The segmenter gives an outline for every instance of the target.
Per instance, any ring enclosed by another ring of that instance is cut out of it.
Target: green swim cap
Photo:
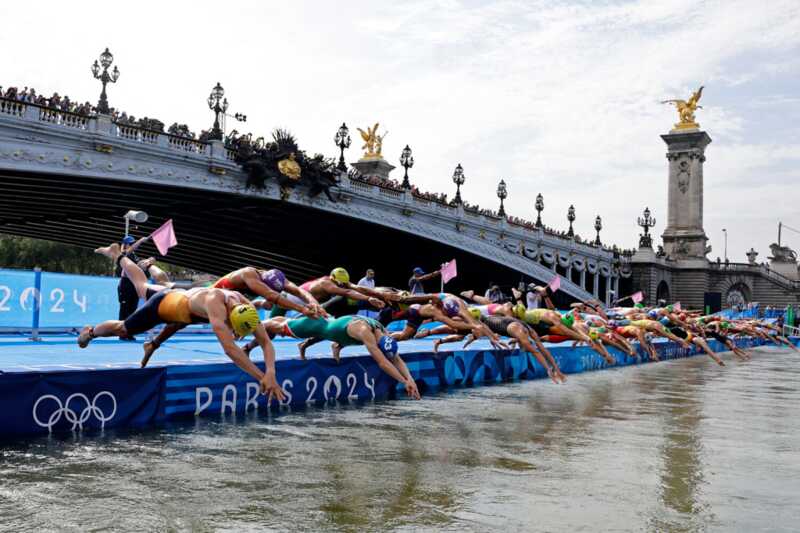
[[[569,314],[564,316],[561,319],[562,324],[566,326],[571,328],[573,326],[575,319],[573,315]]]
[[[666,306],[666,310],[671,313],[672,311],[673,313],[674,308],[672,304]]]
[[[730,327],[730,323],[726,321],[722,321],[721,323],[720,321],[720,327],[723,329],[729,329]]]
[[[640,308],[638,309],[644,308],[644,305],[641,303],[637,303],[633,306],[636,308]]]

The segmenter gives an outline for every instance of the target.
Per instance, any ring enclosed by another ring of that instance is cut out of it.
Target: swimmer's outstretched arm
[[[379,348],[372,328],[362,321],[356,321],[347,326],[347,332],[350,337],[359,341],[365,346],[372,357],[383,371],[398,382],[404,384],[407,394],[413,398],[419,399],[419,394],[415,382],[408,372],[407,368],[398,355],[396,357],[403,364],[400,368],[404,369],[405,374],[386,358]]]
[[[307,306],[299,304],[283,296],[278,292],[273,290],[263,282],[255,269],[246,269],[242,274],[242,278],[249,290],[268,301],[285,309],[291,309],[308,316],[315,315]]]
[[[286,292],[295,296],[306,302],[307,305],[314,311],[316,316],[322,316],[326,317],[329,316],[316,299],[310,292],[303,288],[288,280],[287,280],[284,286]]]
[[[407,395],[414,399],[420,400],[420,394],[416,385],[416,383],[409,371],[407,366],[398,353],[392,362],[397,368],[406,380],[405,385]]]

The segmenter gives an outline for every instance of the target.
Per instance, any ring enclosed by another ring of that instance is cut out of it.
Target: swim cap
[[[671,304],[666,306],[666,310],[671,313],[674,309],[674,306]]]
[[[561,319],[562,324],[566,326],[571,328],[573,326],[575,319],[573,315],[572,314],[568,314],[564,316]]]
[[[459,313],[460,307],[459,303],[457,299],[453,297],[449,297],[443,300],[443,307],[445,314],[449,317],[454,317]]]
[[[413,274],[418,275],[424,275],[424,271],[423,269],[419,267],[415,267],[413,270]]]
[[[134,244],[135,240],[133,236],[127,235],[121,240],[121,244],[127,245],[131,245]]]
[[[658,312],[655,310],[650,310],[647,314],[648,318],[654,319],[658,318]]]
[[[480,319],[481,315],[481,313],[480,309],[474,307],[470,307],[468,310],[470,315],[474,318],[476,319]]]
[[[518,304],[514,306],[513,311],[514,314],[517,318],[522,319],[524,318],[526,309],[525,305],[521,303],[518,303]]]
[[[634,306],[634,307],[639,309],[644,308],[644,305],[641,303],[636,303]]]
[[[407,318],[410,319],[415,319],[419,318],[420,314],[419,311],[420,305],[418,304],[413,304],[407,307]]]
[[[398,344],[396,340],[390,336],[383,335],[379,338],[378,342],[378,346],[382,353],[389,359],[394,359],[398,352]]]
[[[349,273],[345,269],[341,267],[337,267],[331,271],[330,276],[333,280],[342,284],[346,284],[349,283],[350,279]]]
[[[598,334],[603,334],[607,332],[606,328],[601,326],[602,327],[597,327],[596,330]]]
[[[616,329],[619,325],[616,320],[611,320],[609,321],[608,322],[608,327],[611,329]]]
[[[595,340],[597,340],[599,335],[598,336],[598,332],[593,329],[589,331],[589,335],[590,339]]]
[[[257,311],[252,305],[244,304],[234,306],[229,315],[229,320],[237,337],[244,337],[254,331],[259,323],[260,319]]]
[[[281,270],[275,269],[271,269],[261,273],[261,279],[263,283],[276,292],[281,292],[284,288],[286,280],[285,274]]]
[[[720,327],[723,329],[729,329],[731,325],[729,322],[725,321],[721,321],[720,323]]]

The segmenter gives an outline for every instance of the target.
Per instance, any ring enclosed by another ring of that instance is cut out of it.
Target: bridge
[[[50,240],[92,248],[119,239],[122,229],[122,215],[129,209],[144,209],[151,215],[148,223],[137,229],[143,235],[172,217],[181,244],[169,252],[170,263],[218,275],[247,264],[282,268],[292,279],[303,280],[318,276],[341,264],[355,275],[370,267],[376,269],[380,280],[406,280],[414,266],[432,269],[455,256],[459,265],[458,286],[483,287],[489,279],[513,285],[523,278],[546,282],[556,274],[562,276],[561,292],[578,299],[596,297],[607,301],[630,271],[624,257],[612,250],[511,223],[506,219],[472,212],[461,205],[445,205],[418,196],[364,183],[342,171],[335,204],[322,195],[312,198],[300,186],[283,199],[277,183],[268,182],[263,190],[247,189],[244,173],[222,141],[203,142],[114,122],[109,115],[86,116],[12,100],[0,99],[0,232]]]

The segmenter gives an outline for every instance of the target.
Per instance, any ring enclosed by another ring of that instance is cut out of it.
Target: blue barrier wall
[[[69,329],[104,321],[118,316],[117,288],[118,278],[74,275],[58,273],[0,269],[0,328],[15,330],[29,330],[36,326],[43,328]],[[37,284],[37,274],[40,278]]]
[[[137,369],[0,373],[0,438],[40,433],[148,425],[186,416],[195,416],[240,414],[266,408],[266,402],[254,380],[231,363],[173,365],[159,368]],[[281,407],[285,408],[332,402],[359,402],[406,397],[403,388],[380,369],[370,356],[346,357],[338,364],[331,359],[293,360],[277,361],[276,368],[279,382],[287,396]],[[423,394],[453,387],[475,386],[517,380],[546,378],[546,371],[530,354],[516,350],[461,350],[442,354],[422,353],[403,354],[403,358]],[[571,374],[608,368],[606,361],[590,348],[560,346],[551,350],[563,372]],[[659,342],[654,345],[662,361],[696,355],[696,348],[686,349],[672,342]],[[613,350],[618,366],[648,363],[642,349],[634,360]],[[764,344],[760,339],[736,338],[737,346],[748,347]],[[717,341],[708,341],[714,350],[724,349]]]

